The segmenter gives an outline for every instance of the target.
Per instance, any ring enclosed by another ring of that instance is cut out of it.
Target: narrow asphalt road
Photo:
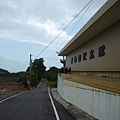
[[[0,104],[0,120],[57,120],[55,114],[50,98],[48,93],[48,89],[46,85],[46,81],[47,80],[43,79],[40,86],[37,90],[25,93],[22,94],[15,97],[9,99],[1,103]],[[58,112],[58,113],[60,120],[74,120],[74,118],[58,103],[54,100],[55,105]]]

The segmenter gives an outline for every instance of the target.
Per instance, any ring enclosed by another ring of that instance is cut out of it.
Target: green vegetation
[[[44,73],[46,68],[43,63],[44,63],[44,62],[43,58],[38,58],[40,59],[35,59],[33,63],[32,64],[32,70],[37,76],[39,80],[43,77]]]
[[[47,87],[52,88],[56,88],[57,86],[57,82],[52,82],[48,81],[47,83]]]
[[[60,71],[61,70],[55,67],[51,67],[47,72],[46,70],[44,77],[50,82],[57,82],[58,71],[59,73]]]
[[[21,77],[25,72],[26,71],[19,71],[21,72],[14,73],[10,73],[11,76],[17,77]]]
[[[29,84],[29,72],[25,72],[21,77],[19,80],[19,82],[23,85],[24,85],[25,88],[27,88]],[[31,74],[31,86],[33,87],[37,85],[38,85],[39,81],[38,82],[37,76],[33,71]]]
[[[46,68],[43,63],[44,63],[44,62],[43,58],[38,58],[40,59],[35,59],[33,63],[32,62],[31,72],[32,70],[31,75],[31,86],[33,87],[38,85],[40,81],[44,74]],[[19,82],[22,83],[20,84],[25,86],[23,87],[28,87],[29,85],[29,69],[31,68],[28,67],[25,73],[20,77]]]
[[[50,87],[57,87],[57,80],[58,74],[60,71],[61,70],[55,67],[51,67],[48,71],[46,71],[44,76],[48,81],[47,86]]]
[[[50,68],[49,70],[45,71],[46,67],[44,66],[44,62],[43,58],[38,58],[40,59],[35,59],[32,64],[31,71],[31,86],[33,87],[38,85],[42,77],[43,79],[43,77],[46,78],[48,82],[47,83],[48,87],[57,87],[57,80],[58,74],[60,71],[61,70],[56,67],[55,66]],[[17,78],[18,78],[18,82],[20,86],[24,86],[25,88],[29,87],[29,74],[30,68],[28,67],[25,73],[24,71],[23,71],[15,73],[10,73],[6,70],[0,69],[0,73],[3,74],[2,77],[4,74],[5,78],[7,73],[7,77],[9,74],[10,78],[11,76]]]
[[[0,69],[0,73],[3,74],[10,74],[10,72],[1,68]]]

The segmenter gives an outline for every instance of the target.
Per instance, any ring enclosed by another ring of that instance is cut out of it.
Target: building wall
[[[105,30],[101,33],[90,40],[82,45],[71,53],[66,56],[66,67],[71,68],[72,71],[120,71],[120,19],[119,21]],[[81,60],[79,63],[78,60],[78,55],[81,55]],[[75,64],[74,62],[74,59],[76,55],[77,60]],[[85,56],[86,60],[83,60],[83,53]],[[71,64],[71,58],[73,58],[73,64]],[[101,56],[99,56],[99,52],[101,52]],[[94,51],[92,56],[92,50]],[[91,50],[91,55],[90,53]],[[94,59],[93,57],[94,54]],[[91,57],[92,59],[89,58]],[[87,56],[86,54],[87,52]]]
[[[77,83],[70,81],[64,79],[59,76],[58,77],[58,83],[57,90],[61,96],[62,98],[79,108],[96,118],[100,120],[120,120],[120,95],[118,94],[117,94],[103,90],[99,89],[89,86],[78,83]]]

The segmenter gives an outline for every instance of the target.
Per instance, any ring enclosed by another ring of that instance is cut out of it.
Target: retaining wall
[[[62,77],[58,75],[58,82],[57,89],[62,98],[76,106],[94,117],[100,120],[120,120],[120,95],[118,94],[117,94],[103,90],[99,89],[89,86],[74,82],[60,78]]]

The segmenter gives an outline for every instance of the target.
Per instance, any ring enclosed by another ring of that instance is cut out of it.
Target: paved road
[[[48,90],[46,86],[46,81],[47,80],[43,79],[40,86],[37,90],[30,92],[25,93],[12,98],[5,101],[1,103],[0,104],[0,120],[57,120],[51,102],[50,98],[48,94]],[[74,120],[74,118],[58,103],[54,100],[54,102],[60,118],[60,120]]]

